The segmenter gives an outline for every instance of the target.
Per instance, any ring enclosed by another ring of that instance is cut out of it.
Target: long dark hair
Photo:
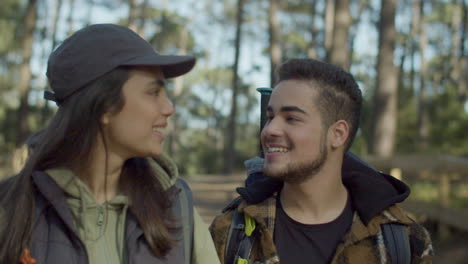
[[[14,177],[8,180],[0,191],[0,214],[3,218],[0,229],[0,263],[17,263],[24,249],[29,247],[34,220],[34,196],[35,188],[32,181],[32,175],[34,171],[43,171],[51,168],[85,166],[89,163],[89,155],[97,137],[102,129],[100,121],[103,114],[109,111],[119,112],[125,104],[122,92],[122,86],[128,80],[131,67],[119,67],[93,81],[62,102],[57,112],[49,124],[43,131],[35,147],[22,170]],[[160,257],[165,255],[175,244],[174,238],[170,233],[176,229],[170,210],[174,197],[175,191],[165,191],[145,158],[131,158],[124,163],[119,184],[120,190],[129,197],[130,203],[129,210],[137,219],[144,232],[145,237],[153,253]]]

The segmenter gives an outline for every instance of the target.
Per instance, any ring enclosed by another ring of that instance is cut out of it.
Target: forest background
[[[5,159],[33,133],[43,127],[57,108],[43,99],[43,91],[48,88],[45,73],[48,55],[69,35],[86,25],[96,23],[117,23],[129,26],[153,44],[160,53],[189,54],[198,57],[197,67],[187,75],[169,83],[170,95],[178,111],[172,119],[170,136],[165,147],[178,163],[182,174],[229,174],[243,169],[243,161],[257,154],[259,127],[259,95],[254,89],[258,87],[270,87],[275,81],[271,70],[287,58],[310,57],[330,62],[349,70],[358,81],[365,97],[362,125],[352,151],[360,155],[387,156],[410,153],[434,153],[468,157],[468,120],[467,85],[468,81],[467,0],[326,0],[322,1],[304,0],[231,0],[221,1],[205,0],[163,1],[141,0],[1,0],[0,16],[0,150]]]
[[[467,256],[468,204],[468,78],[468,0],[258,0],[0,0],[0,154],[0,178],[11,175],[20,168],[25,140],[44,126],[58,107],[43,99],[43,91],[48,89],[45,74],[48,56],[65,38],[86,25],[97,23],[116,23],[128,26],[145,38],[161,53],[197,56],[197,65],[191,73],[168,82],[169,94],[178,111],[171,119],[165,149],[176,161],[183,176],[244,174],[243,161],[257,155],[260,116],[258,87],[271,87],[276,82],[272,69],[288,58],[309,57],[329,62],[349,70],[359,83],[365,98],[361,127],[351,151],[367,159],[401,157],[414,154],[419,167],[430,168],[443,159],[443,169],[432,173],[432,177],[420,172],[415,178],[405,178],[412,188],[411,199],[429,202],[428,208],[418,202],[413,208],[423,210],[428,217],[424,223],[438,243],[451,231],[457,238],[444,244],[435,245],[439,259],[434,263],[466,263]],[[211,181],[205,193],[213,199],[216,187]],[[203,195],[192,180],[195,194]],[[226,182],[229,176],[217,181]]]

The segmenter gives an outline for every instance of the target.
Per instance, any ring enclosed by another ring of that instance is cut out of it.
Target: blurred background
[[[43,91],[48,88],[45,74],[48,56],[67,36],[90,23],[116,23],[128,26],[145,38],[161,53],[186,54],[197,56],[197,65],[192,72],[169,83],[169,92],[177,111],[170,124],[170,133],[165,146],[178,164],[182,175],[187,177],[194,191],[196,203],[208,223],[228,200],[235,197],[234,188],[242,184],[244,178],[243,161],[257,155],[260,113],[258,87],[272,87],[275,81],[272,69],[286,59],[296,57],[311,57],[343,67],[355,76],[364,94],[365,101],[361,128],[351,150],[379,169],[401,179],[412,187],[412,197],[401,205],[429,229],[435,241],[436,263],[468,263],[468,17],[468,0],[287,0],[170,0],[1,0],[0,19],[0,178],[14,175],[21,167],[28,153],[22,145],[28,137],[44,126],[57,109],[55,105],[43,99]]]

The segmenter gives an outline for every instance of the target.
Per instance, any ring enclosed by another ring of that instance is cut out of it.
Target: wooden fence
[[[403,180],[418,181],[424,180],[428,181],[435,182],[438,187],[438,203],[431,203],[416,201],[408,201],[401,204],[405,209],[418,215],[422,215],[441,224],[439,227],[440,236],[445,237],[449,235],[450,226],[462,231],[468,231],[468,209],[455,208],[451,203],[453,183],[468,183],[468,159],[444,155],[400,155],[387,158],[381,158],[370,156],[363,157],[365,160],[378,169]]]

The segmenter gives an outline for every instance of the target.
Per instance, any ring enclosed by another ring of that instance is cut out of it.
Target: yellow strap
[[[238,264],[249,264],[248,260],[244,259],[239,257],[237,263]]]
[[[256,226],[255,221],[253,218],[244,213],[245,223],[245,233],[247,236],[251,236],[251,235],[255,229]]]

